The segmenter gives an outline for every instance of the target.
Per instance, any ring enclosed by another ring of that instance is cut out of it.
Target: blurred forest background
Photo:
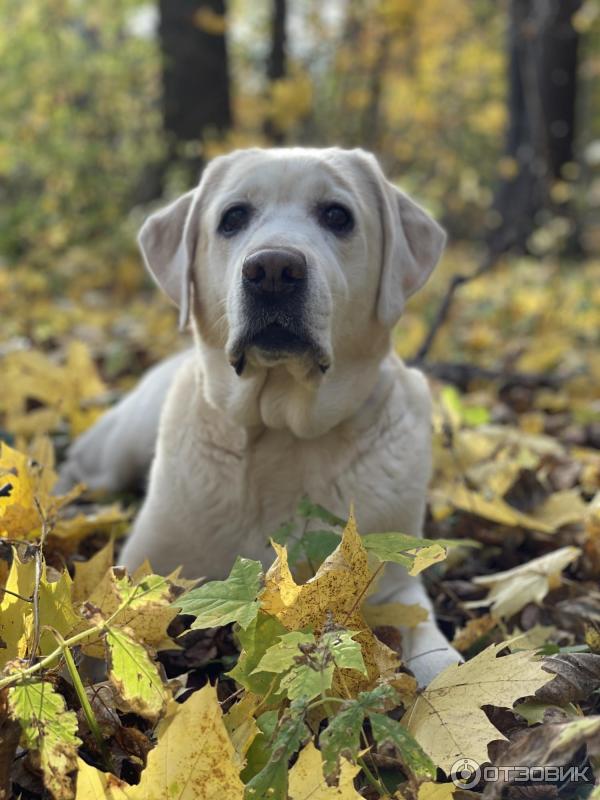
[[[0,359],[6,376],[19,363],[11,391],[0,400],[0,427],[10,437],[59,430],[70,436],[86,426],[69,422],[64,397],[86,397],[86,425],[151,363],[180,347],[173,310],[144,274],[134,236],[147,212],[195,184],[207,158],[237,146],[294,144],[360,146],[376,151],[390,177],[425,204],[450,232],[450,247],[432,282],[409,306],[396,336],[400,354],[426,364],[430,373],[465,390],[490,390],[483,404],[494,410],[499,393],[513,405],[498,412],[503,420],[528,411],[556,416],[526,423],[541,430],[562,421],[568,430],[575,407],[586,432],[577,437],[597,444],[600,359],[597,350],[600,311],[600,0],[337,0],[292,2],[288,0],[162,0],[152,3],[135,0],[2,0],[0,99]],[[98,394],[96,380],[66,389],[52,371],[75,341],[111,388]],[[548,408],[532,408],[531,391],[543,387],[568,393]],[[51,355],[45,366],[22,367],[24,353],[34,347]],[[16,423],[19,408],[37,413]],[[49,384],[63,386],[52,402]]]
[[[600,169],[600,14],[598,0],[471,0],[339,0],[291,2],[287,0],[162,0],[158,2],[99,0],[93,4],[72,0],[2,0],[0,50],[3,68],[0,78],[0,311],[14,318],[5,334],[33,336],[35,343],[46,344],[68,324],[52,318],[51,308],[34,313],[30,303],[60,295],[65,312],[75,291],[77,303],[97,307],[101,300],[88,294],[95,289],[121,291],[121,298],[134,297],[145,281],[135,254],[134,233],[150,205],[194,185],[206,159],[237,146],[298,144],[360,146],[376,151],[392,179],[417,196],[445,224],[454,243],[468,242],[470,252],[457,257],[484,273],[506,251],[529,254],[539,260],[558,255],[579,260],[599,249]],[[412,344],[425,335],[423,320],[408,331]],[[27,315],[11,314],[19,298],[27,298]],[[421,356],[431,343],[421,342]]]
[[[40,608],[65,637],[73,630],[81,602],[110,574],[112,537],[126,532],[137,498],[53,499],[54,460],[155,362],[186,344],[177,330],[177,312],[147,278],[134,238],[146,214],[196,183],[203,165],[213,154],[248,145],[357,145],[377,152],[388,175],[432,211],[449,231],[449,247],[428,285],[410,302],[394,336],[397,351],[429,373],[434,400],[434,469],[425,534],[431,538],[469,538],[480,545],[429,568],[424,576],[444,631],[468,660],[487,646],[523,634],[519,646],[550,654],[583,654],[593,660],[577,691],[559,699],[569,706],[588,697],[576,714],[598,714],[600,675],[600,248],[600,0],[93,0],[0,0],[0,479],[0,584],[4,589],[0,603],[0,664],[46,652],[55,644],[26,633],[41,620],[19,578],[43,552],[53,581],[76,605],[45,595]],[[238,653],[225,630],[211,629],[203,640],[186,639],[184,650],[159,655],[170,677],[194,672],[193,687],[221,673]],[[126,746],[118,717],[115,731],[106,734],[121,777],[135,784],[153,741],[143,724]],[[16,797],[47,797],[38,772],[13,757],[19,740],[19,726],[0,760],[0,792],[12,782]],[[93,735],[83,725],[84,755],[90,763],[101,763]],[[525,713],[518,722],[493,718],[507,737],[526,729]],[[557,741],[552,725],[532,731]],[[71,687],[64,693],[70,709],[78,708]],[[12,558],[12,544],[21,546],[23,563]],[[35,755],[41,742],[21,742]],[[381,797],[363,785],[361,797]]]
[[[163,0],[153,3],[130,0],[2,0],[0,102],[0,311],[3,320],[0,352],[5,369],[33,345],[60,362],[71,342],[84,343],[88,357],[111,387],[88,421],[152,363],[179,345],[172,309],[144,275],[134,236],[147,212],[196,183],[204,163],[214,154],[245,145],[357,145],[377,152],[389,176],[425,204],[450,232],[450,247],[432,282],[410,305],[398,329],[397,346],[403,356],[427,363],[429,372],[466,390],[494,380],[488,407],[506,383],[527,411],[533,401],[522,390],[553,387],[569,394],[553,404],[553,414],[572,408],[584,394],[585,441],[599,440],[597,399],[600,368],[597,346],[600,298],[600,0],[339,0],[291,2],[287,0]],[[0,400],[0,410],[48,406],[47,394],[26,384],[13,399]],[[31,420],[7,429],[10,436],[37,431]],[[56,410],[52,419],[60,427],[66,416]],[[528,423],[544,430],[546,420]]]

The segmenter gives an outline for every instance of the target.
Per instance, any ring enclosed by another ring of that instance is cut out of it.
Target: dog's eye
[[[319,211],[319,221],[322,226],[337,234],[343,234],[349,232],[354,227],[354,220],[350,211],[342,205],[336,204],[331,204],[320,207]]]
[[[222,235],[231,236],[245,228],[249,222],[250,216],[250,209],[247,205],[240,204],[232,207],[224,212],[219,223],[218,230]]]

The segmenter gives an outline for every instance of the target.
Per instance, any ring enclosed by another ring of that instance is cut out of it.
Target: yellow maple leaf
[[[39,646],[40,655],[47,655],[57,647],[57,641],[49,629],[54,629],[64,637],[68,636],[78,624],[80,619],[73,607],[72,600],[72,579],[66,570],[61,573],[56,580],[48,580],[47,568],[44,562],[39,587],[39,623],[41,631]],[[31,639],[33,632],[34,617],[32,612],[23,619],[23,627],[25,634]]]
[[[34,560],[23,562],[19,559],[17,552],[13,549],[13,559],[0,604],[0,639],[6,644],[0,651],[0,666],[4,666],[11,659],[24,657],[34,638],[34,616],[32,599],[34,591],[36,566]],[[39,605],[39,625],[41,632],[38,652],[45,656],[56,648],[56,640],[49,630],[44,630],[48,625],[66,637],[80,621],[71,604],[71,579],[67,571],[60,573],[56,580],[49,580],[46,566],[43,562],[38,591]]]
[[[391,676],[399,664],[397,656],[374,636],[361,613],[360,607],[373,581],[373,572],[369,565],[368,556],[357,530],[354,516],[351,512],[340,543],[336,549],[323,563],[314,577],[304,584],[296,584],[288,567],[286,547],[276,546],[277,558],[265,576],[265,587],[259,598],[263,610],[275,617],[289,630],[301,630],[309,626],[316,632],[321,632],[330,613],[337,624],[360,632],[353,638],[360,643],[368,676],[367,680],[355,671],[343,671],[343,686],[353,695],[371,685],[381,676]]]
[[[68,346],[64,365],[59,365],[43,354],[35,351],[19,351],[8,355],[3,361],[3,375],[7,389],[0,401],[0,408],[7,414],[6,427],[15,434],[27,436],[49,432],[56,428],[61,419],[66,419],[70,424],[72,435],[79,435],[95,421],[102,412],[101,404],[106,396],[107,388],[100,378],[88,348],[83,342],[73,341]],[[29,412],[27,406],[29,398],[42,404],[42,408]]]
[[[199,798],[206,800],[242,800],[244,789],[238,774],[235,752],[226,730],[215,687],[208,684],[181,704],[171,701],[165,717],[156,728],[157,745],[148,755],[147,763],[139,784],[128,789],[127,794],[131,800],[195,800]]]
[[[103,773],[79,760],[76,800],[188,800],[243,800],[244,788],[238,774],[235,752],[224,725],[223,718],[215,687],[206,685],[182,703],[170,702],[165,716],[158,725],[155,732],[157,744],[150,752],[139,784],[130,786],[112,775]]]
[[[13,558],[7,581],[1,596],[0,609],[0,638],[4,646],[0,650],[0,668],[10,660],[23,657],[27,650],[28,638],[24,628],[24,620],[28,614],[32,614],[32,604],[29,599],[32,595],[35,583],[35,564],[33,560],[26,562],[21,562],[16,552],[13,550]]]
[[[486,704],[510,708],[517,699],[534,694],[536,690],[553,679],[553,675],[543,670],[541,661],[537,660],[531,652],[525,651],[497,658],[498,651],[506,647],[505,642],[492,645],[464,664],[450,666],[435,678],[407,711],[402,722],[437,766],[449,774],[454,763],[460,758],[469,758],[481,763],[488,761],[487,746],[491,741],[505,738],[490,722],[481,707]]]
[[[80,603],[89,598],[94,592],[105,577],[107,573],[112,566],[114,561],[114,547],[112,538],[105,546],[86,561],[75,563],[75,574],[72,586],[72,598],[74,603]]]
[[[171,604],[175,598],[174,583],[168,578],[155,575],[145,575],[139,583],[132,582],[119,568],[110,568],[105,573],[89,596],[85,598],[93,606],[98,607],[105,618],[114,614],[127,598],[131,598],[126,606],[112,619],[113,626],[126,626],[132,630],[136,641],[155,650],[166,649],[177,649],[177,645],[167,636],[167,628],[178,613],[178,609]],[[104,658],[104,646],[102,642],[87,642],[82,645],[82,649],[85,654],[97,658]],[[106,553],[98,559],[101,564],[106,563]],[[87,623],[82,623],[81,630],[85,628]]]
[[[36,505],[36,498],[41,507],[43,499],[39,497],[40,479],[40,467],[26,455],[9,447],[6,443],[0,441],[0,535],[15,539],[27,537],[40,531],[42,521],[40,511]]]
[[[344,758],[340,759],[340,774],[337,786],[328,786],[323,774],[323,760],[320,752],[311,740],[301,751],[295,764],[289,773],[288,796],[292,800],[360,800],[362,796],[354,788],[353,780],[360,770],[360,766],[353,765]]]

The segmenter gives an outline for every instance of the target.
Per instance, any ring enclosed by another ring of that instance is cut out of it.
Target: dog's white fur
[[[119,488],[140,477],[151,458],[158,426],[158,436],[147,496],[121,557],[130,569],[146,558],[162,573],[182,564],[187,575],[224,578],[238,553],[269,564],[273,557],[267,537],[293,515],[298,502],[305,495],[343,517],[353,502],[361,532],[399,531],[421,536],[430,463],[430,396],[423,374],[406,367],[390,350],[390,333],[408,297],[423,284],[439,259],[446,238],[442,230],[418,205],[386,181],[374,157],[362,151],[333,149],[242,150],[210,162],[198,187],[146,221],[139,239],[147,265],[159,284],[180,308],[182,325],[191,317],[197,347],[157,366],[131,393],[73,447],[62,481],[83,480],[93,488]],[[245,320],[240,275],[243,258],[262,247],[292,247],[306,255],[308,271],[307,321],[315,346],[304,355],[278,355],[248,346],[241,377],[232,369]],[[376,598],[423,605],[431,612],[428,621],[403,632],[403,656],[422,684],[459,657],[438,629],[423,585],[398,566],[389,565]],[[323,201],[340,202],[352,210],[356,223],[351,235],[339,237],[319,225],[313,209]],[[223,209],[243,200],[257,209],[247,229],[227,239],[216,232]]]

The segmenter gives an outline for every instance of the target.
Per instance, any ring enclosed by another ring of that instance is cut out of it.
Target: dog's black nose
[[[307,271],[306,259],[300,251],[284,248],[265,248],[257,251],[246,257],[242,269],[242,277],[245,288],[255,293],[276,295],[290,293],[301,287],[305,283]]]

